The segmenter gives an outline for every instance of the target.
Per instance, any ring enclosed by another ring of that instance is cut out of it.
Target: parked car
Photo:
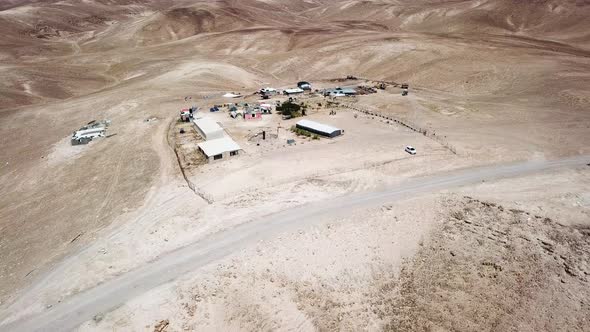
[[[405,151],[410,154],[413,155],[415,155],[417,151],[416,150],[414,147],[410,146],[406,146]]]
[[[311,84],[308,82],[305,81],[301,81],[297,83],[298,88],[299,88],[303,90],[311,90],[312,88]]]

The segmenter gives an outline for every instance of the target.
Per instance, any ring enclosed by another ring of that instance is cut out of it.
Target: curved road
[[[579,156],[566,159],[551,161],[537,161],[507,165],[486,167],[462,170],[440,175],[409,180],[395,187],[380,191],[355,194],[327,201],[301,206],[263,217],[222,232],[204,240],[165,254],[147,265],[105,282],[94,288],[75,295],[63,302],[34,316],[0,326],[0,330],[11,331],[61,331],[74,329],[98,313],[108,312],[130,300],[158,286],[249,246],[260,240],[268,238],[277,233],[308,226],[319,222],[326,217],[345,214],[353,209],[371,207],[417,195],[494,179],[518,176],[565,167],[582,166],[590,161],[590,156]]]

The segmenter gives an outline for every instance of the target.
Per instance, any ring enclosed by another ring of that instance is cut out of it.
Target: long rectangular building
[[[209,140],[223,138],[225,134],[223,129],[218,123],[211,119],[206,117],[195,119],[194,118],[193,123],[197,131],[205,140]]]
[[[342,134],[342,130],[334,127],[313,121],[309,120],[301,120],[297,122],[296,127],[319,135],[330,137],[334,137],[338,136]]]

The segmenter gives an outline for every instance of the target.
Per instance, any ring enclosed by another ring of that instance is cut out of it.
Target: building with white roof
[[[285,95],[289,95],[298,94],[304,93],[304,90],[300,88],[290,88],[292,89],[287,89],[283,90],[283,92]]]
[[[357,91],[353,88],[346,88],[336,87],[338,88],[331,89],[327,89],[323,91],[324,96],[352,96],[357,94]]]
[[[296,127],[310,132],[316,134],[329,137],[334,137],[338,136],[342,134],[342,130],[334,127],[313,121],[304,119],[297,122]]]
[[[226,135],[225,134],[223,128],[215,121],[210,118],[202,117],[203,118],[193,119],[193,123],[198,133],[206,140],[210,140],[222,138]]]
[[[206,141],[198,144],[199,150],[203,152],[210,162],[215,160],[219,160],[238,155],[240,149],[242,148],[231,138],[227,136],[224,137]]]

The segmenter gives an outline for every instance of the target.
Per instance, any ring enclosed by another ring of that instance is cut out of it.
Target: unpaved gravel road
[[[110,311],[131,299],[147,291],[247,247],[258,241],[266,239],[277,233],[306,227],[331,217],[345,214],[353,209],[371,207],[416,195],[494,179],[526,175],[532,173],[567,167],[583,166],[590,161],[590,156],[579,156],[571,158],[552,161],[536,161],[500,166],[495,166],[462,170],[440,175],[409,180],[395,187],[380,191],[360,193],[295,208],[247,222],[237,227],[219,233],[207,239],[173,251],[142,267],[108,281],[94,288],[73,296],[67,300],[54,306],[35,316],[26,318],[0,326],[0,330],[13,331],[63,331],[73,329],[97,314]]]

